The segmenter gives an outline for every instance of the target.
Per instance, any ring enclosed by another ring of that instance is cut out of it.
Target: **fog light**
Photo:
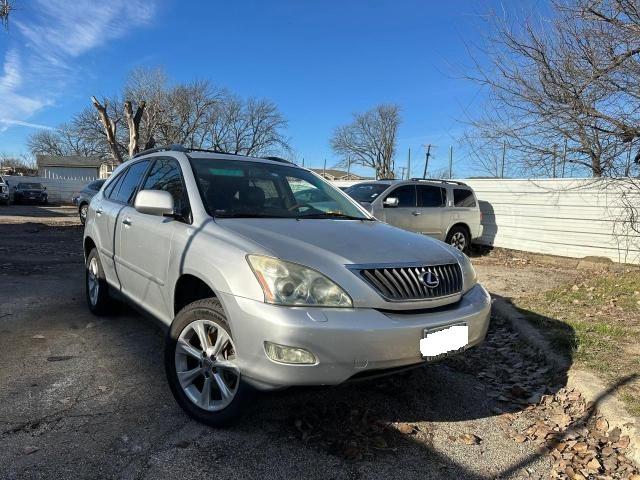
[[[316,363],[316,359],[312,353],[302,348],[286,346],[277,344],[271,342],[265,341],[264,344],[266,354],[271,360],[282,363],[295,364],[312,364]]]

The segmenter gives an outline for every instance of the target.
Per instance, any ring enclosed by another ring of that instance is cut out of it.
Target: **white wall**
[[[40,177],[20,176],[3,176],[4,179],[9,182],[12,193],[14,188],[19,182],[33,182],[40,183],[47,187],[48,200],[52,203],[58,203],[71,204],[71,198],[92,180],[53,179]]]
[[[601,256],[619,262],[640,264],[640,237],[622,222],[628,217],[624,203],[634,203],[640,210],[640,188],[629,188],[628,181],[611,179],[600,181],[589,179],[545,179],[537,180],[515,179],[463,179],[475,190],[482,211],[484,232],[479,243],[512,249],[570,257]],[[334,182],[340,187],[360,182]]]

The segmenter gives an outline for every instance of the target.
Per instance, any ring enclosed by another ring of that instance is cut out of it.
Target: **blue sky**
[[[305,157],[306,166],[321,167],[325,158],[329,167],[337,162],[328,145],[333,128],[350,120],[352,112],[365,110],[385,101],[401,105],[403,121],[399,131],[397,165],[405,165],[408,147],[412,149],[412,175],[421,175],[425,143],[436,144],[431,165],[435,171],[448,165],[448,146],[454,145],[455,175],[478,173],[456,141],[465,127],[462,121],[482,106],[483,91],[460,76],[470,64],[467,48],[479,44],[486,28],[483,15],[503,8],[499,2],[450,0],[446,2],[410,0],[336,1],[322,0],[223,1],[83,0],[21,0],[11,20],[9,33],[0,32],[0,152],[18,154],[26,150],[25,139],[37,128],[55,127],[88,104],[91,95],[107,95],[119,92],[129,71],[137,66],[163,67],[171,81],[205,79],[245,96],[266,97],[276,102],[289,122],[288,134],[299,158]]]

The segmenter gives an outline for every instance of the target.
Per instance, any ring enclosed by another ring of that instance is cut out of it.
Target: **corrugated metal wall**
[[[624,223],[629,217],[628,205],[636,205],[636,214],[640,213],[640,180],[636,179],[636,188],[631,187],[628,180],[555,179],[528,180],[524,179],[462,179],[475,190],[483,215],[484,232],[481,240],[483,244],[525,251],[580,258],[588,256],[606,257],[616,262],[640,264],[640,237]],[[360,182],[334,182],[341,187]]]

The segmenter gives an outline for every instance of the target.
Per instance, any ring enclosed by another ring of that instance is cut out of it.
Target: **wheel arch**
[[[456,227],[460,227],[465,229],[469,238],[469,241],[471,241],[471,230],[469,226],[464,222],[459,222],[455,223],[449,227],[445,236],[445,240],[447,240],[452,229]]]
[[[217,294],[212,286],[198,275],[191,273],[183,273],[176,282],[173,291],[173,311],[174,317],[183,308],[187,305],[195,301],[210,298],[218,298]]]
[[[93,248],[97,248],[95,243],[91,237],[87,236],[86,238],[85,236],[83,247],[85,259],[86,259]]]

